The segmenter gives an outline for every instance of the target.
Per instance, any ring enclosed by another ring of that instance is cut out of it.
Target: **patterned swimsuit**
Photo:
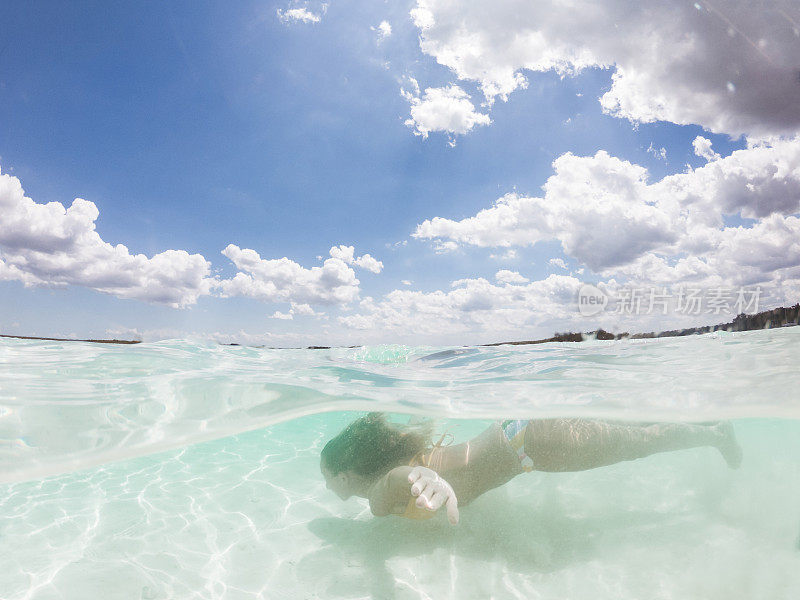
[[[528,472],[532,471],[534,467],[533,460],[526,453],[524,449],[524,440],[526,428],[530,420],[505,420],[500,423],[506,438],[517,453],[520,460],[520,464],[524,472]]]

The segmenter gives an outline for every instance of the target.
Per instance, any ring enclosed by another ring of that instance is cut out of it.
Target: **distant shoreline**
[[[707,333],[720,330],[731,331],[747,331],[800,325],[800,302],[793,306],[777,308],[749,315],[743,313],[734,318],[732,322],[675,330],[670,330],[657,333],[653,332],[631,334],[627,332],[615,334],[599,329],[584,333],[575,332],[557,333],[552,337],[534,340],[512,341],[499,342],[477,345],[481,347],[491,347],[505,345],[527,345],[554,342],[581,342],[590,336],[596,339],[604,340],[633,339],[645,339],[667,337],[676,337]],[[28,340],[51,341],[82,342],[126,345],[139,344],[142,340],[94,339],[78,339],[12,335],[0,334],[0,338],[24,339]],[[331,349],[331,346],[315,346],[284,348],[270,348],[273,349]],[[220,345],[241,346],[237,342]],[[348,348],[355,348],[360,346],[348,346]]]
[[[56,341],[85,342],[97,343],[116,344],[128,344],[126,345],[142,343],[140,340],[128,340],[106,339],[86,339],[64,338],[41,337],[12,335],[0,334],[1,338],[23,339],[30,340]]]
[[[579,342],[584,340],[587,335],[601,340],[636,339],[646,339],[668,337],[677,337],[698,334],[708,333],[721,330],[730,331],[746,331],[798,325],[800,320],[800,302],[793,306],[787,307],[781,307],[749,315],[743,313],[734,318],[732,322],[674,330],[669,330],[657,333],[653,332],[631,334],[627,332],[615,334],[599,329],[584,333],[556,333],[553,337],[539,340],[499,342],[480,345],[483,346],[519,345],[537,344],[551,342]]]

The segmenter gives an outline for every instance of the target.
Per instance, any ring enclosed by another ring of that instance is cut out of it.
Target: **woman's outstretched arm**
[[[371,512],[376,516],[386,516],[392,514],[402,514],[412,496],[411,491],[411,484],[408,479],[413,467],[409,466],[401,466],[393,469],[374,483],[369,490],[369,501]]]
[[[395,468],[375,482],[369,492],[370,508],[374,515],[383,516],[394,514],[414,519],[426,519],[432,517],[439,508],[445,505],[449,521],[454,525],[459,522],[458,503],[455,493],[449,483],[442,478],[434,471],[426,467],[418,466],[402,466]]]

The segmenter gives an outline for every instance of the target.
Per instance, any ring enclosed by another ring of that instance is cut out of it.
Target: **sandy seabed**
[[[254,432],[47,479],[0,486],[0,598],[23,599],[305,598],[458,599],[473,598],[794,600],[800,587],[800,422],[788,420],[743,420],[735,423],[746,457],[740,470],[728,470],[716,450],[704,448],[664,454],[581,473],[523,475],[463,508],[459,526],[450,527],[443,515],[421,523],[396,517],[373,518],[364,500],[341,501],[326,488],[318,470],[320,447],[355,415],[332,413],[306,417]],[[458,440],[480,432],[486,422],[450,422]]]

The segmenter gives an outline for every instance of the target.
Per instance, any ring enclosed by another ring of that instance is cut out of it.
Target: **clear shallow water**
[[[309,351],[210,346],[178,341],[128,347],[8,340],[0,344],[0,598],[744,598],[794,599],[800,586],[800,380],[796,367],[800,327],[660,340],[469,349],[387,347]],[[463,441],[480,432],[494,417],[574,415],[645,420],[705,420],[732,417],[746,456],[740,470],[729,470],[715,449],[703,448],[665,454],[581,473],[523,475],[463,508],[460,526],[450,527],[444,518],[425,522],[372,517],[364,500],[341,501],[326,488],[317,468],[322,445],[368,408],[446,417],[439,426]]]

